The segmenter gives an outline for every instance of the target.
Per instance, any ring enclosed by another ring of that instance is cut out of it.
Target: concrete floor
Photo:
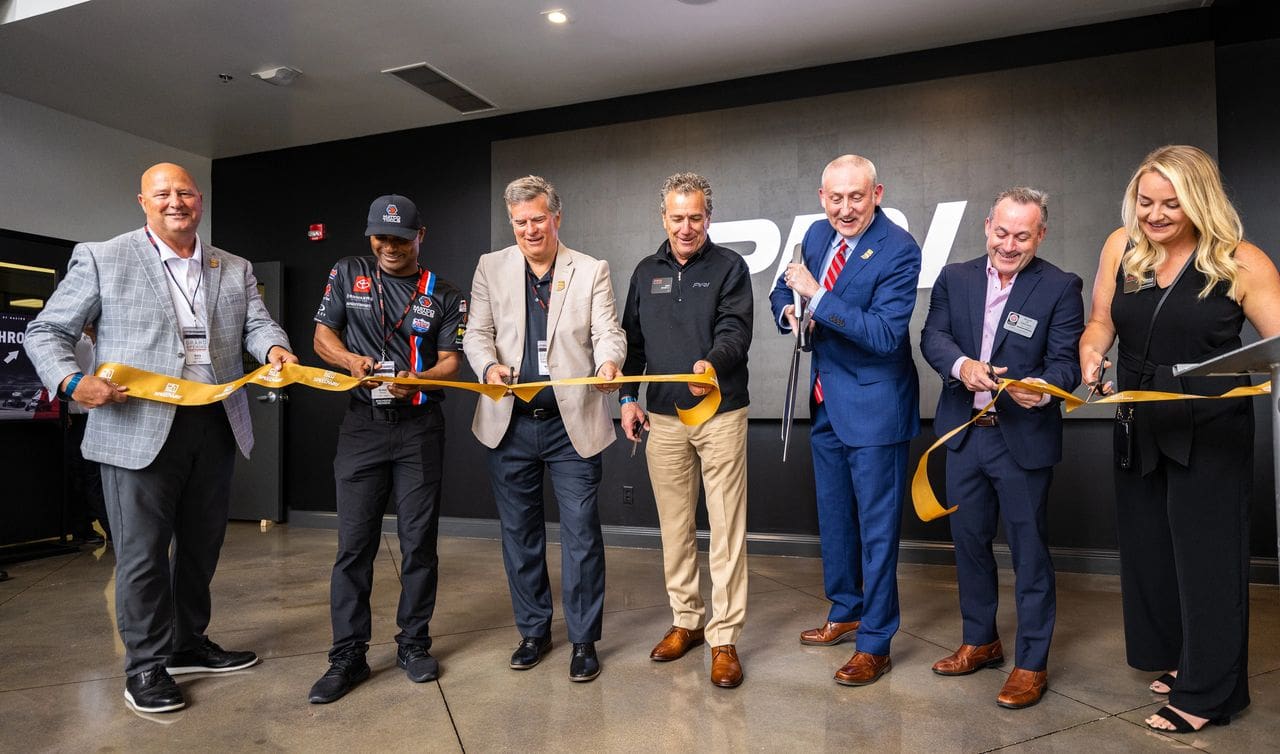
[[[1156,734],[1141,723],[1163,700],[1146,690],[1151,674],[1131,670],[1124,663],[1118,578],[1060,573],[1057,632],[1050,660],[1050,691],[1040,705],[1021,711],[1003,710],[993,700],[1013,664],[960,678],[935,677],[930,664],[953,650],[961,635],[954,572],[950,567],[903,565],[899,571],[903,625],[893,645],[893,670],[872,687],[848,688],[833,683],[832,674],[851,655],[854,646],[802,647],[796,634],[825,618],[820,562],[809,558],[751,557],[749,620],[738,647],[747,680],[736,690],[717,689],[708,683],[709,653],[705,648],[673,663],[651,663],[646,655],[670,623],[658,551],[610,548],[601,678],[583,685],[567,681],[568,649],[562,621],[554,626],[555,649],[532,671],[514,672],[506,664],[516,641],[499,546],[496,541],[449,538],[440,541],[441,575],[432,649],[444,669],[438,683],[411,684],[394,664],[399,554],[394,535],[386,537],[376,565],[371,678],[336,704],[308,705],[306,691],[325,670],[329,642],[328,579],[337,535],[330,530],[231,524],[214,587],[212,638],[228,648],[254,649],[264,662],[235,674],[178,676],[189,706],[176,714],[144,715],[128,711],[123,700],[122,649],[113,627],[113,560],[110,547],[10,566],[11,581],[0,583],[0,748],[5,751],[419,751],[902,751],[907,752],[1204,750],[1230,752],[1275,750],[1280,736],[1280,594],[1275,587],[1253,587],[1250,667],[1253,705],[1229,726],[1181,736]],[[1001,627],[1011,653],[1014,630],[1010,573],[1002,573]],[[552,584],[558,585],[558,552],[552,550]]]

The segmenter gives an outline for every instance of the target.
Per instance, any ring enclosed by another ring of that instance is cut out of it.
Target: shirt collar
[[[989,286],[993,280],[999,289],[999,272],[991,265],[990,256],[987,256],[985,266],[986,274]],[[1014,274],[1010,279],[1007,287],[1012,287],[1019,273]]]
[[[148,227],[148,231],[151,238],[155,243],[160,255],[161,261],[166,263],[171,259],[179,259],[185,261],[188,259],[198,262],[202,259],[202,244],[198,234],[196,237],[194,251],[191,257],[187,258],[180,257],[162,238]]]

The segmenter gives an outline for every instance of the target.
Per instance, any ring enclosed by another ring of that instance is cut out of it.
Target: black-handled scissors
[[[1105,357],[1098,366],[1097,379],[1089,383],[1089,390],[1085,400],[1087,404],[1094,396],[1101,393],[1104,382],[1109,361]]]

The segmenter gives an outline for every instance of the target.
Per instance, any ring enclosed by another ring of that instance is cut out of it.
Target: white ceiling
[[[463,116],[380,70],[425,61],[498,106],[503,114],[1008,36],[1205,6],[1209,0],[544,0],[90,0],[62,8],[0,24],[0,91],[181,149],[215,158],[488,116]],[[273,87],[248,76],[251,72],[280,65],[298,67],[304,75],[290,87]],[[545,22],[542,11],[565,8],[572,20],[560,28]],[[12,9],[20,0],[0,1],[0,12]],[[233,75],[231,83],[219,83],[220,72]]]

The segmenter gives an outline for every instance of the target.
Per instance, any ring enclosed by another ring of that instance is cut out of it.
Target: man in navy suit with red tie
[[[1003,652],[996,628],[998,585],[992,546],[999,514],[1003,519],[1013,561],[1018,622],[1015,667],[996,698],[999,706],[1016,709],[1037,704],[1047,687],[1047,656],[1056,614],[1055,577],[1047,546],[1047,498],[1053,468],[1062,455],[1062,420],[1058,398],[1011,386],[987,413],[947,442],[946,499],[959,508],[951,517],[963,627],[962,647],[932,667],[942,676],[966,675],[1004,662]],[[965,423],[990,402],[999,377],[1045,382],[1069,390],[1081,381],[1076,346],[1083,329],[1082,280],[1035,256],[1047,229],[1046,195],[1031,188],[1013,188],[998,195],[986,220],[987,254],[974,260],[945,266],[935,284],[920,347],[926,359],[944,379],[933,429],[941,435]]]
[[[814,223],[802,240],[803,262],[790,264],[769,297],[775,319],[783,333],[799,326],[793,302],[796,293],[804,299],[812,347],[811,438],[826,596],[832,603],[825,625],[801,633],[802,645],[831,645],[856,637],[858,651],[834,676],[838,683],[855,686],[871,684],[890,669],[890,642],[900,623],[896,574],[902,505],[907,489],[908,442],[918,433],[918,380],[911,353],[909,329],[921,263],[921,250],[909,234],[889,220],[879,207],[884,190],[869,159],[847,154],[825,166],[819,196],[827,218]]]

